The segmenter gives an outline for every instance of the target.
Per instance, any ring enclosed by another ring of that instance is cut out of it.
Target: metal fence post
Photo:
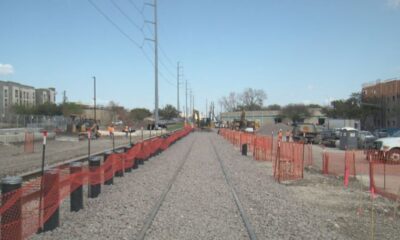
[[[70,174],[75,174],[74,179],[73,178],[71,183],[70,204],[70,209],[72,212],[76,212],[82,209],[83,209],[83,185],[82,187],[83,181],[83,177],[81,176],[82,172],[82,163],[78,162],[75,162],[70,164]]]
[[[3,207],[9,199],[17,198],[15,202],[6,210],[3,213],[1,217],[1,240],[14,239],[18,240],[22,239],[22,207],[21,194],[19,190],[22,185],[22,177],[4,177],[1,182],[1,189],[2,195],[1,200]]]
[[[113,171],[113,163],[108,157],[114,153],[112,151],[108,151],[104,153],[103,158],[104,159],[103,162],[104,163],[106,168],[104,170],[104,175],[103,173],[104,179],[104,185],[112,185],[113,183],[114,172]],[[107,179],[108,178],[110,179]]]
[[[43,219],[49,215],[50,215],[44,223],[42,231],[44,232],[53,230],[59,226],[59,202],[60,198],[59,196],[60,192],[59,185],[59,169],[50,169],[44,172],[44,179],[43,198],[44,196],[43,203],[44,203],[43,210]]]
[[[89,161],[89,198],[96,198],[101,192],[101,183],[100,185],[101,178],[101,174],[99,170],[101,162],[101,158],[97,156],[93,156],[88,159]]]

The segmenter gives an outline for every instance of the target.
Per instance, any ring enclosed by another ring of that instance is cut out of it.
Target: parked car
[[[374,148],[382,152],[383,152],[386,157],[386,160],[390,160],[391,161],[400,163],[400,131],[399,131],[395,133],[390,137],[382,138],[377,139],[374,143]]]
[[[359,131],[358,138],[358,148],[363,149],[368,149],[373,148],[374,144],[374,141],[377,140],[377,137],[372,134],[371,132],[367,131]]]
[[[378,138],[383,138],[388,137],[389,134],[388,133],[386,129],[377,129],[373,131],[373,135],[377,137]]]
[[[325,129],[320,133],[321,139],[321,143],[326,146],[329,147],[334,147],[336,146],[336,142],[339,138],[339,137],[334,129]]]

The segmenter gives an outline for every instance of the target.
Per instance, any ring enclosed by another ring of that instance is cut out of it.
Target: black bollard
[[[2,179],[1,184],[1,191],[2,195],[1,200],[3,207],[7,202],[7,201],[16,197],[18,198],[9,208],[2,213],[1,218],[1,230],[0,239],[3,240],[11,239],[22,240],[22,207],[21,194],[18,190],[22,187],[22,177],[11,177],[9,176]]]
[[[82,171],[82,163],[80,162],[75,162],[70,164],[70,174],[77,174],[74,178],[71,183],[71,191],[72,191],[70,195],[70,211],[75,212],[79,211],[79,210],[83,209],[83,178],[80,174]]]
[[[125,158],[125,170],[123,171],[128,172],[132,172],[132,170],[134,166],[133,166],[135,162],[133,158],[132,163],[131,167],[130,165]],[[131,147],[125,147],[123,149],[125,154],[126,153],[127,153]]]
[[[101,176],[99,169],[101,162],[101,158],[98,156],[93,156],[88,159],[89,161],[89,169],[90,173],[89,178],[89,198],[94,198],[98,197],[101,192],[101,186],[100,182]]]
[[[44,232],[48,231],[52,231],[58,227],[60,222],[59,219],[60,214],[59,209],[60,200],[59,197],[60,191],[59,186],[59,182],[60,174],[58,169],[50,169],[44,172],[43,191],[43,216],[48,216],[48,212],[53,211],[50,217],[44,223],[42,231]],[[56,206],[56,210],[52,210],[55,208]]]
[[[247,156],[247,151],[248,145],[247,144],[243,144],[242,147],[242,154],[243,156]]]
[[[115,172],[115,177],[122,177],[124,176],[125,160],[123,156],[122,157],[122,153],[124,153],[124,150],[122,149],[118,149],[114,151],[114,152],[119,155],[118,156],[117,160],[120,165],[121,165],[121,169]]]
[[[106,164],[110,164],[104,169],[104,175],[103,173],[104,179],[104,184],[107,185],[112,185],[114,183],[113,180],[114,175],[113,170],[113,163],[108,163]],[[103,154],[104,161],[102,162],[106,163],[108,160],[108,157],[114,153],[112,151],[108,151]]]

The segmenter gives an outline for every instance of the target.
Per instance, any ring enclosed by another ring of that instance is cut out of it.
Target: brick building
[[[376,114],[368,119],[366,124],[372,125],[376,128],[400,128],[400,80],[394,79],[391,79],[383,81],[378,81],[371,83],[364,84],[362,88],[362,95],[364,103],[377,108]]]

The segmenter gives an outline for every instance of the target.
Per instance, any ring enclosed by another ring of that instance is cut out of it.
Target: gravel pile
[[[114,185],[110,187],[102,186],[102,193],[97,199],[85,199],[85,209],[75,213],[70,213],[68,208],[63,206],[61,209],[61,226],[52,232],[48,232],[33,236],[33,239],[133,239],[142,227],[145,219],[153,206],[158,199],[172,177],[189,148],[192,142],[196,138],[192,135],[189,135],[159,155],[147,161],[136,170],[131,173],[127,173],[124,178],[114,178]]]
[[[210,140],[210,134],[206,133],[195,133],[196,139],[195,147],[191,152],[185,164],[160,209],[151,227],[146,235],[146,239],[248,239],[248,236],[233,198],[212,148]]]

